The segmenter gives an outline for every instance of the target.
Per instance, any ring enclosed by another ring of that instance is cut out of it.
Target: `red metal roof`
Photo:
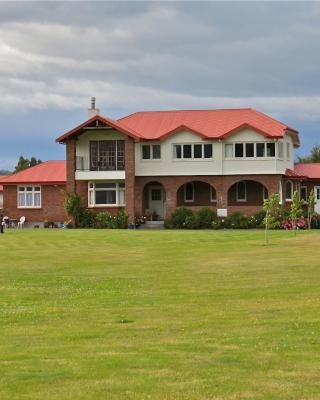
[[[291,131],[294,135],[299,132],[278,121],[262,113],[250,108],[246,109],[201,110],[154,111],[146,112],[138,112],[118,120],[123,125],[134,130],[144,139],[151,140],[159,139],[183,129],[188,129],[196,133],[205,138],[214,139],[218,139],[223,138],[245,127],[249,127],[270,138],[283,138],[285,131]]]
[[[44,162],[38,165],[29,168],[23,171],[10,175],[0,181],[3,185],[10,184],[15,184],[30,183],[43,184],[66,183],[66,161],[62,160],[49,160],[51,161]]]
[[[159,140],[177,132],[183,130],[188,130],[200,136],[205,139],[220,139],[232,134],[244,128],[249,127],[269,138],[282,138],[287,130],[294,136],[296,145],[299,145],[298,132],[284,124],[262,113],[250,108],[244,109],[202,110],[150,111],[138,112],[122,118],[116,121],[99,115],[94,116],[88,120],[56,139],[57,142],[63,142],[70,136],[80,133],[83,128],[92,126],[95,121],[99,121],[137,140]]]
[[[294,169],[295,173],[308,177],[310,179],[319,179],[320,181],[320,163],[303,163],[299,164],[294,165]]]

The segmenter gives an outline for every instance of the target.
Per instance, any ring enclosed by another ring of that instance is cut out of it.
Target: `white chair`
[[[26,220],[25,216],[22,216],[19,221],[17,225],[17,227],[22,229],[24,227],[25,221]]]
[[[2,225],[5,229],[9,227],[9,218],[8,216],[4,216],[2,220]]]

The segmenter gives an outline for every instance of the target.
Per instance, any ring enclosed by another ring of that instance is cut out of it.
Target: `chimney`
[[[95,107],[96,98],[95,97],[91,97],[91,108],[88,109],[88,117],[89,119],[98,114],[100,114],[100,110]]]

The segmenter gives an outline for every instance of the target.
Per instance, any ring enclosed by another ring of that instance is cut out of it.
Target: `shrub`
[[[125,210],[119,210],[119,211],[116,218],[116,224],[118,229],[126,229],[127,227],[128,216]]]
[[[96,219],[94,214],[91,210],[87,209],[83,208],[85,209],[82,209],[79,218],[79,227],[82,228],[94,228],[96,225]]]
[[[253,215],[249,220],[249,226],[253,228],[259,227],[263,227],[264,225],[264,221],[266,214],[267,213],[263,210],[261,210]]]
[[[212,228],[212,224],[215,219],[216,221],[217,216],[215,212],[212,210],[208,208],[201,208],[196,214],[196,218],[198,222],[199,228],[205,229],[209,229]]]
[[[320,215],[314,215],[311,220],[311,228],[314,229],[320,229]]]
[[[169,224],[174,228],[185,228],[186,226],[186,221],[187,217],[193,216],[193,212],[190,209],[183,207],[179,208],[177,208],[172,214],[170,219],[169,220],[168,224]]]
[[[79,226],[80,217],[83,210],[82,201],[81,196],[77,193],[73,193],[71,194],[67,194],[65,201],[65,208],[67,212],[67,213],[73,217],[75,223],[75,227]]]
[[[185,226],[183,226],[187,229],[199,229],[200,227],[200,223],[199,218],[197,214],[190,214],[192,215],[188,215],[185,220]]]
[[[244,215],[243,213],[239,212],[234,212],[234,213],[229,216],[231,217],[228,217],[228,227],[235,229],[244,229],[248,228],[249,225],[248,220]]]
[[[96,215],[96,226],[99,228],[115,228],[116,226],[116,217],[113,217],[110,213],[106,212],[101,212]]]

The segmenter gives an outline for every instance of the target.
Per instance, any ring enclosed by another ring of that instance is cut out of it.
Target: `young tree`
[[[65,208],[68,214],[73,217],[74,222],[76,229],[79,225],[80,220],[83,210],[82,201],[81,196],[77,193],[73,193],[71,194],[67,194],[67,196],[65,202]]]
[[[279,219],[281,212],[279,204],[280,200],[280,198],[279,194],[272,194],[264,202],[263,208],[266,213],[266,215],[264,219],[265,231],[265,244],[269,244],[269,229],[271,228],[273,229],[279,227]]]
[[[315,194],[313,190],[312,189],[309,195],[307,203],[308,205],[308,211],[307,209],[308,214],[307,219],[308,217],[308,229],[311,229],[311,225],[312,219],[315,214],[315,210],[316,198]]]
[[[302,202],[300,198],[299,192],[297,191],[298,190],[294,191],[291,205],[290,210],[290,220],[291,218],[294,234],[295,235],[296,235],[297,225],[297,221],[299,217],[303,214]]]

